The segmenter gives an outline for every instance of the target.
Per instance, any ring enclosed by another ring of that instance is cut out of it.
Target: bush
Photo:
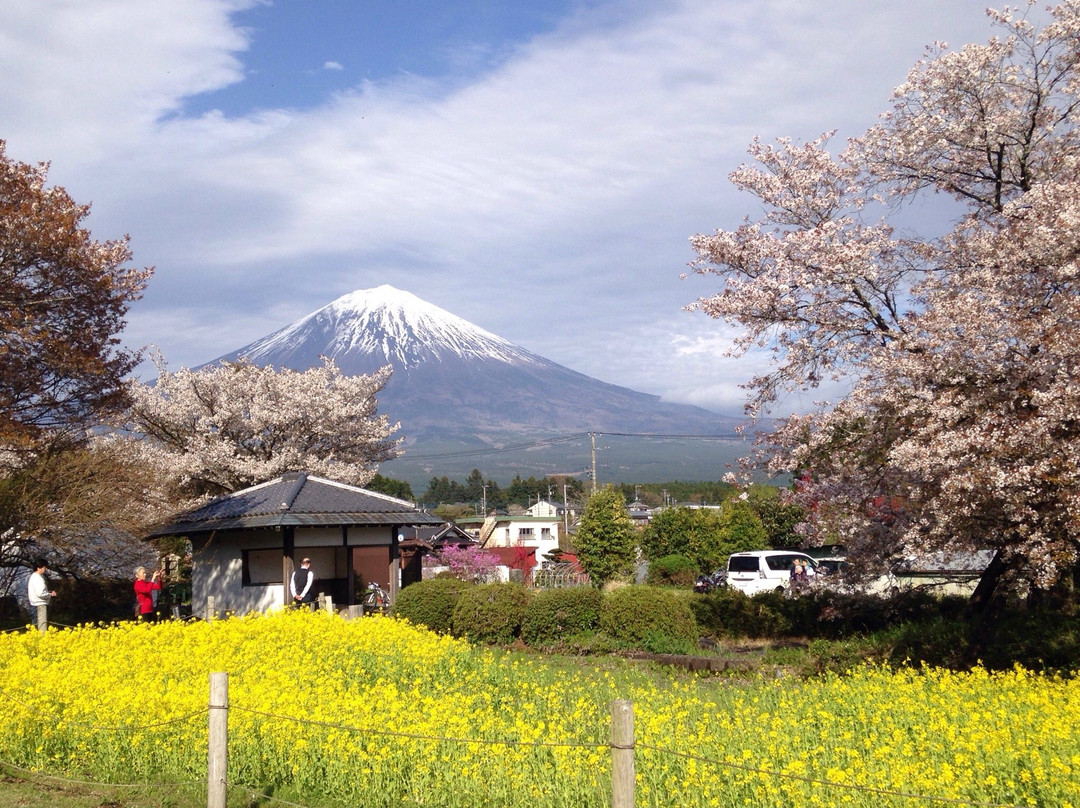
[[[674,554],[662,557],[654,561],[650,562],[648,572],[648,583],[654,585],[671,585],[683,587],[688,587],[693,585],[700,574],[700,570],[691,559],[684,555]]]
[[[691,607],[697,623],[705,633],[717,637],[738,637],[771,638],[786,635],[791,629],[790,619],[784,614],[785,601],[783,597],[770,593],[750,597],[738,590],[725,587],[691,600]]]
[[[603,601],[603,593],[592,587],[580,586],[539,591],[529,600],[522,624],[521,637],[528,645],[539,646],[596,630]]]
[[[529,600],[529,591],[519,583],[493,583],[473,586],[462,593],[453,611],[452,624],[453,634],[477,642],[496,644],[510,644],[519,636]]]
[[[415,624],[424,626],[439,633],[448,634],[452,632],[452,619],[455,608],[463,592],[473,585],[452,577],[440,577],[414,583],[401,589],[396,599],[393,609],[393,615],[404,618]]]
[[[608,592],[604,597],[599,623],[600,630],[619,642],[656,653],[690,653],[696,648],[698,629],[687,598],[676,592],[648,586],[628,586]]]

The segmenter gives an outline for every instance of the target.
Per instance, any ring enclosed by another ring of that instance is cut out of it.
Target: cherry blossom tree
[[[1077,570],[1080,553],[1080,229],[1080,47],[1080,2],[1069,0],[1050,10],[1049,23],[1039,28],[1018,11],[988,12],[1002,35],[955,51],[936,44],[894,93],[894,106],[871,130],[832,156],[829,135],[800,147],[787,140],[750,147],[757,164],[734,171],[732,182],[759,198],[767,210],[762,220],[692,239],[699,256],[693,269],[723,278],[723,290],[690,306],[743,327],[735,352],[768,345],[776,359],[769,372],[749,381],[748,413],[761,417],[787,392],[814,388],[826,379],[847,380],[850,390],[838,403],[788,418],[765,439],[762,454],[771,469],[798,475],[797,498],[811,516],[802,527],[808,539],[843,542],[865,561],[980,549],[998,551],[978,598],[986,599],[998,581],[1046,589]],[[959,202],[957,222],[946,236],[909,236],[893,225],[903,202],[925,191],[947,193]]]
[[[351,484],[363,485],[376,473],[378,463],[396,456],[398,442],[391,437],[399,426],[378,413],[376,395],[390,378],[389,366],[369,375],[345,376],[328,358],[321,367],[302,372],[257,366],[247,362],[224,363],[201,369],[169,372],[160,354],[155,357],[159,375],[155,383],[130,382],[129,392],[133,405],[104,441],[123,443],[134,457],[173,482],[180,496],[206,496],[232,492],[288,471],[306,470]]]

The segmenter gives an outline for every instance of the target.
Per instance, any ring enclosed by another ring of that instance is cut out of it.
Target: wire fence
[[[227,723],[230,710],[278,721],[364,735],[420,741],[470,745],[580,749],[611,749],[612,755],[613,789],[612,808],[634,808],[633,767],[635,757],[644,752],[695,761],[704,765],[766,777],[798,781],[828,789],[835,789],[928,804],[967,806],[974,808],[1021,808],[1017,804],[979,801],[879,788],[746,765],[638,742],[633,736],[633,710],[631,702],[614,702],[612,712],[611,741],[606,743],[573,741],[524,741],[519,739],[446,736],[413,733],[376,727],[359,727],[348,724],[280,714],[227,702],[227,674],[211,674],[211,698],[207,707],[152,723],[136,725],[99,725],[67,718],[59,722],[89,731],[104,732],[141,732],[190,721],[209,714],[211,723],[207,779],[186,782],[160,783],[151,782],[127,783],[80,780],[20,767],[14,762],[0,758],[0,766],[28,780],[42,779],[62,783],[128,788],[168,789],[181,786],[206,785],[208,808],[225,805],[224,794],[228,791],[242,790],[251,797],[297,808],[308,807],[263,792],[262,788],[228,780],[226,775],[228,755],[227,741],[224,748],[215,748],[213,727],[214,711]],[[630,764],[630,792],[621,794],[614,780],[619,764],[616,759],[621,753]],[[615,717],[617,704],[629,709],[629,732],[621,730]],[[34,712],[39,709],[1,688],[0,695],[10,703]],[[214,781],[214,758],[216,754],[224,762],[219,783]],[[214,676],[224,677],[224,689],[215,697]],[[215,790],[220,796],[216,803],[214,798]]]

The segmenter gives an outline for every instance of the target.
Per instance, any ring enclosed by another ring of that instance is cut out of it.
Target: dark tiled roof
[[[198,508],[179,514],[169,523],[158,527],[148,534],[148,538],[169,535],[180,535],[228,529],[289,526],[394,525],[442,525],[443,520],[417,509],[412,503],[372,491],[301,473],[289,473],[275,479],[213,500]]]

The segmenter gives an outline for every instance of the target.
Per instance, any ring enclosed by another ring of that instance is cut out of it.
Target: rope
[[[610,745],[606,743],[564,742],[535,742],[514,740],[458,738],[407,733],[380,729],[365,729],[342,724],[278,715],[231,704],[232,709],[275,719],[360,733],[397,737],[418,740],[510,746],[573,748],[606,748]]]
[[[63,720],[58,723],[82,727],[88,729],[100,731],[139,731],[156,728],[186,721],[209,712],[208,708],[200,708],[200,709],[174,718],[152,724],[133,726],[104,726],[76,720]],[[0,688],[0,695],[11,702],[33,713],[37,713],[40,708],[30,705]]]
[[[122,788],[167,788],[199,786],[205,787],[205,779],[169,783],[116,783],[97,781],[92,781],[61,777],[31,770],[21,767],[14,763],[0,758],[0,765],[24,775],[26,780],[47,780],[75,785],[104,786]]]

